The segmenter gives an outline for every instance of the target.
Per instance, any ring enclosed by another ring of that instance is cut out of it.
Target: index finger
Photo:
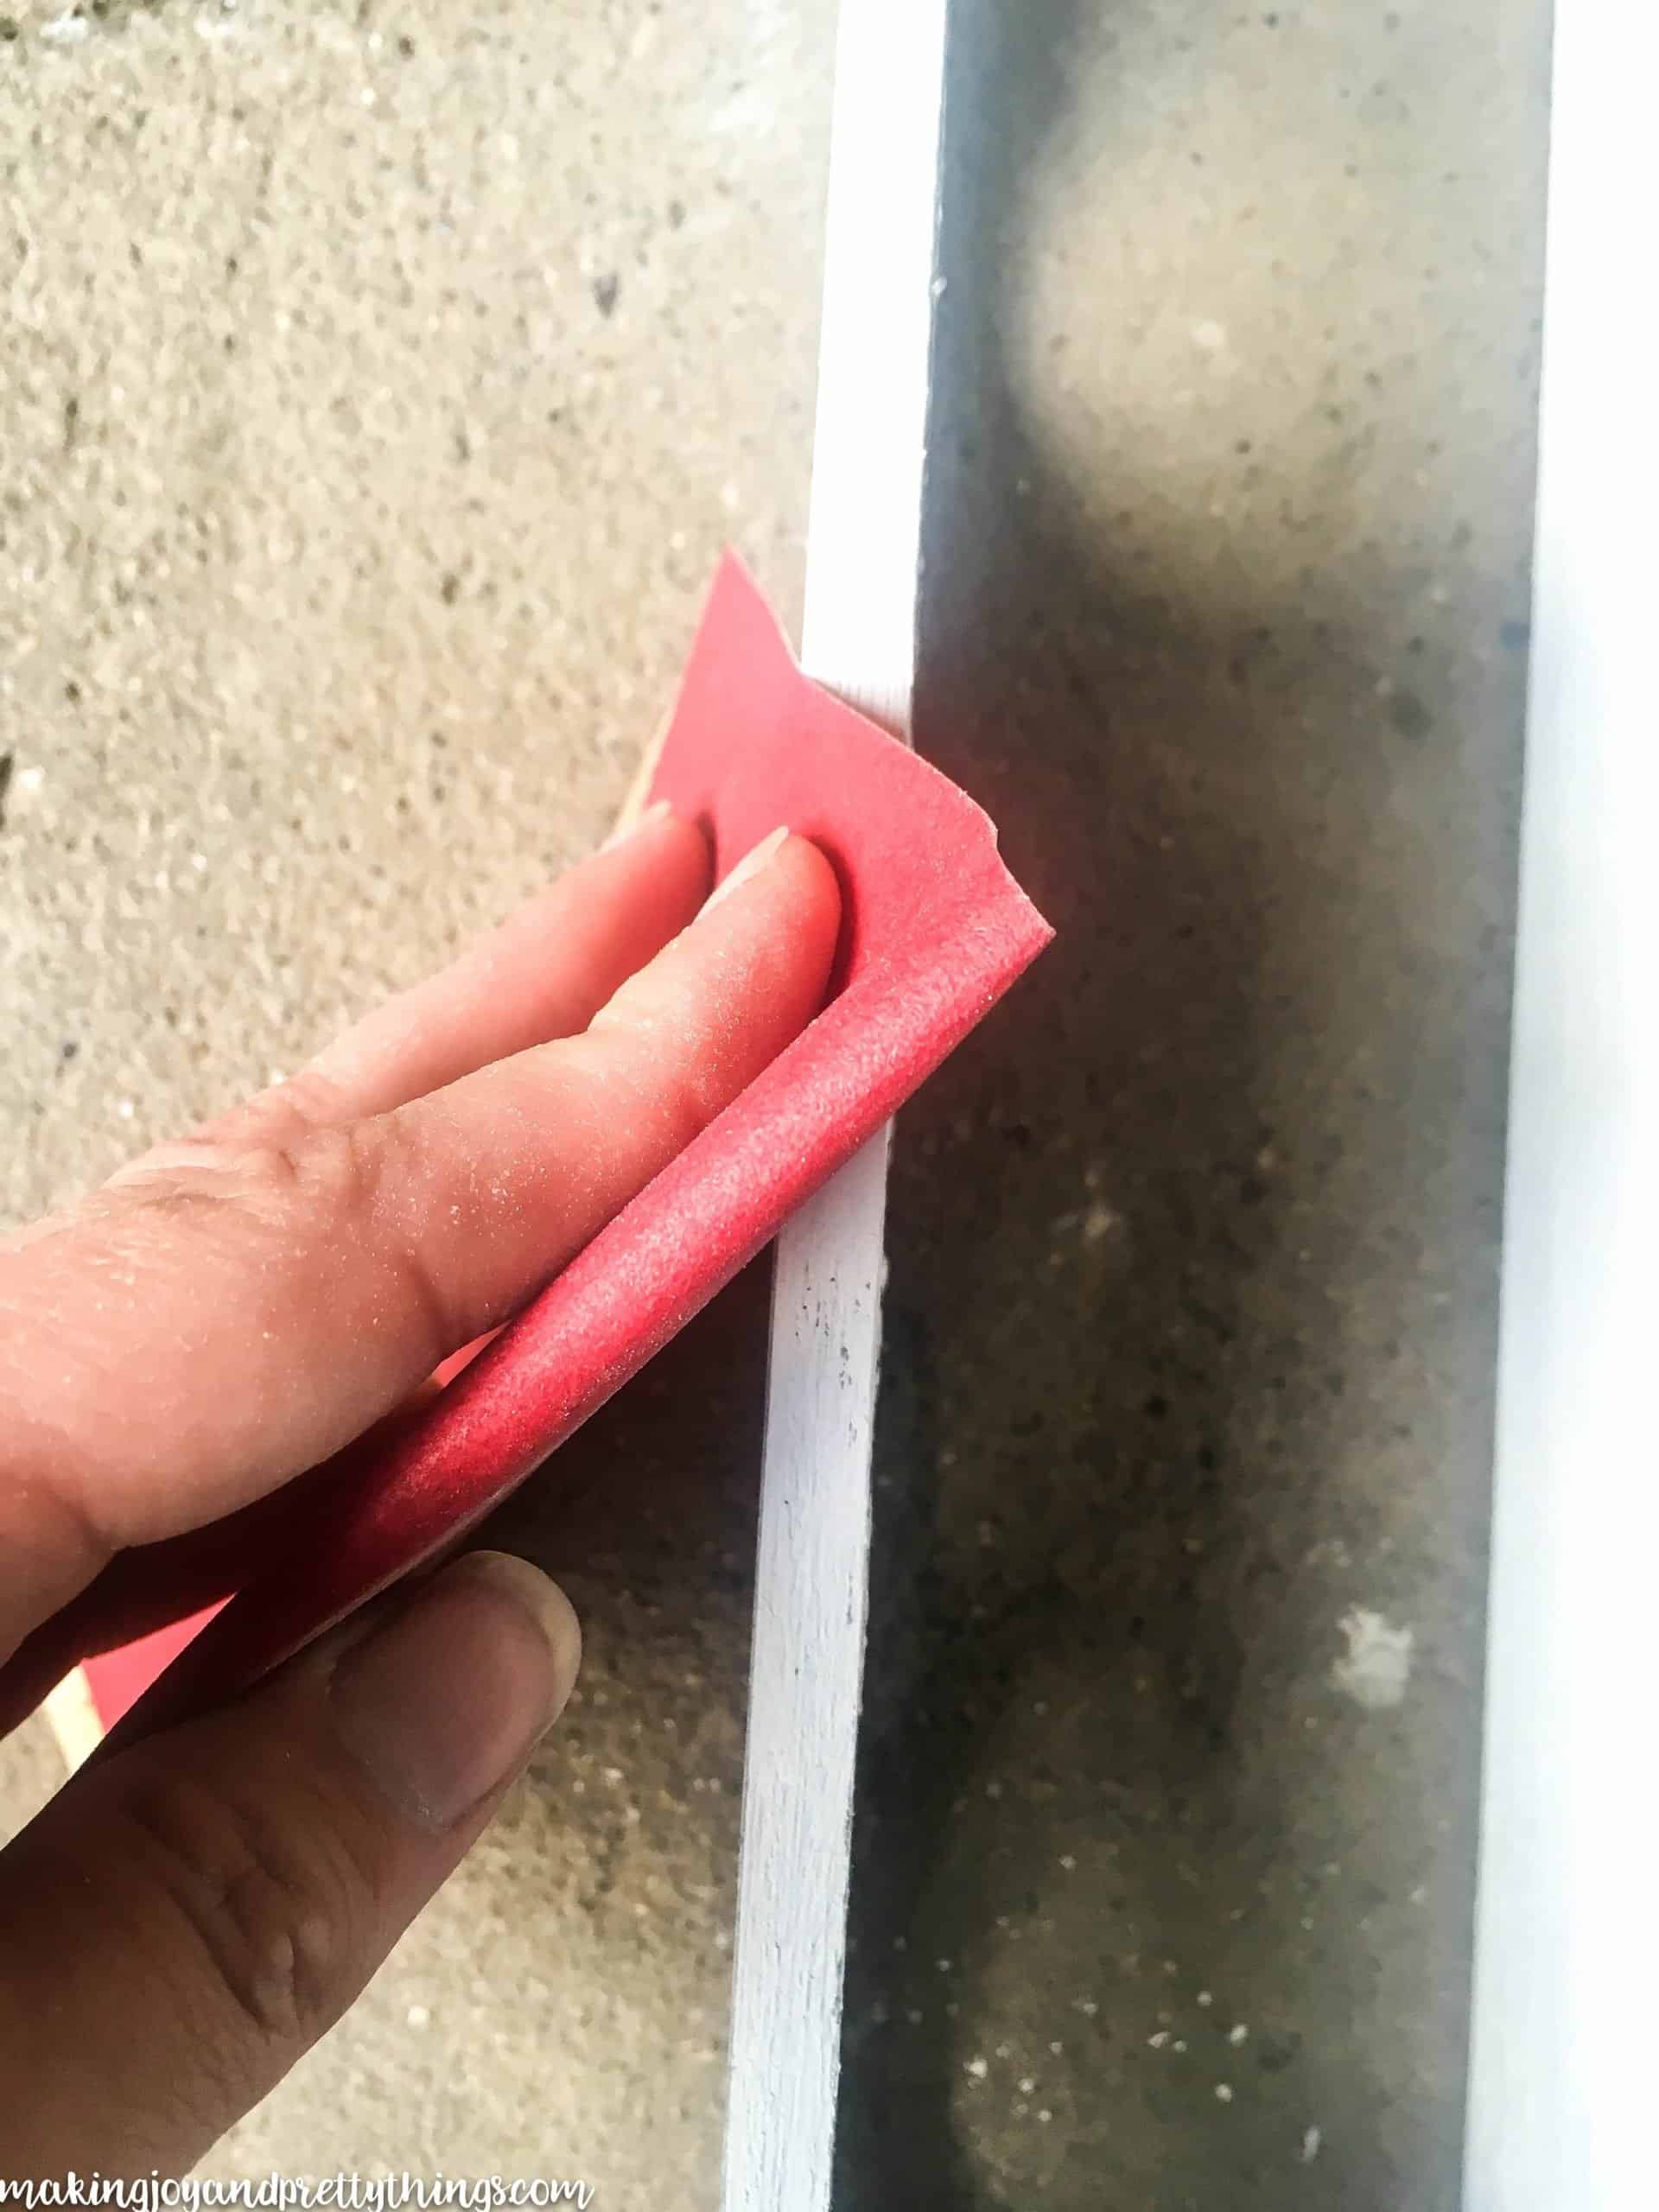
[[[830,866],[809,843],[791,837],[625,985],[586,1033],[521,1053],[388,1113],[269,1146],[198,1141],[155,1154],[63,1227],[0,1259],[0,1420],[12,1479],[0,1478],[0,1531],[22,1548],[24,1609],[0,1624],[12,1642],[73,1594],[116,1549],[200,1526],[324,1459],[391,1408],[441,1360],[529,1298],[791,1039],[823,1001],[839,925],[839,898]]]

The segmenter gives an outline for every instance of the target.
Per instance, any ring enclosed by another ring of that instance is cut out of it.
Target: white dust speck
[[[1021,2093],[1029,2096],[1034,2090],[1036,2086],[1034,2078],[1027,2075],[1020,2079],[1018,2085]]]
[[[1192,327],[1192,343],[1202,351],[1211,353],[1221,352],[1227,345],[1227,332],[1225,327],[1217,320],[1206,318],[1195,322]]]
[[[1097,2002],[1090,1999],[1080,1998],[1073,2000],[1073,2009],[1086,2018],[1094,2018],[1098,2011]]]
[[[1300,2154],[1300,2163],[1310,2165],[1318,2158],[1322,2140],[1321,2130],[1316,2124],[1306,2127],[1304,2134]]]
[[[1058,1863],[1063,1870],[1068,1872],[1074,1871],[1077,1863],[1074,1855],[1067,1853],[1061,1856]]]
[[[44,779],[44,770],[37,766],[30,766],[18,771],[15,779],[16,786],[20,792],[32,792],[39,790]]]
[[[1093,1245],[1101,1243],[1120,1225],[1120,1217],[1112,1208],[1097,1201],[1089,1207],[1082,1217],[1081,1233],[1085,1244]]]
[[[115,1110],[118,1117],[124,1121],[130,1121],[135,1116],[135,1103],[130,1098],[124,1098],[116,1103]]]
[[[1170,2032],[1166,2030],[1161,2030],[1155,2032],[1147,2038],[1148,2047],[1156,2050],[1160,2050],[1167,2046],[1171,2040]]]
[[[86,18],[70,9],[41,25],[39,35],[44,40],[53,43],[67,45],[82,41],[89,35],[91,27]]]
[[[425,2005],[413,2004],[409,2006],[406,2012],[406,2023],[411,2029],[419,2030],[424,2029],[430,2022],[430,2011]]]
[[[1197,1995],[1197,2002],[1200,2007],[1210,2007],[1213,2003],[1213,1993],[1207,1989],[1199,1991]]]
[[[1249,2031],[1247,2024],[1241,2023],[1234,2025],[1230,2031],[1228,2040],[1235,2047],[1243,2044],[1248,2037]]]
[[[1381,1613],[1355,1605],[1344,1615],[1339,1624],[1348,1650],[1333,1663],[1331,1677],[1333,1686],[1367,1710],[1382,1710],[1400,1705],[1404,1696],[1409,1678],[1414,1637],[1410,1627],[1395,1628]]]
[[[1049,2044],[1048,2048],[1052,2055],[1059,2056],[1063,2054],[1064,2045],[1060,2040],[1052,2040]]]
[[[1230,2103],[1233,2101],[1234,2092],[1230,2085],[1225,2082],[1217,2083],[1215,2089],[1215,2095],[1217,2101],[1224,2103]]]
[[[1046,2124],[1052,2121],[1052,2109],[1047,2107],[1040,2107],[1036,2113],[1036,2118],[1040,2124]]]
[[[986,2080],[988,2071],[988,2062],[983,2056],[976,2056],[965,2063],[964,2071],[976,2081]]]

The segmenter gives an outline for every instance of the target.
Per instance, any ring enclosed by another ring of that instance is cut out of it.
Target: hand
[[[80,1207],[0,1249],[0,1658],[123,1548],[195,1528],[306,1471],[398,1407],[443,1358],[500,1322],[545,1282],[811,1019],[826,988],[840,914],[834,874],[813,846],[790,837],[707,910],[708,855],[697,830],[661,811],[544,893],[451,969],[374,1014],[293,1079],[124,1170]],[[563,1594],[524,1561],[475,1553],[339,1630],[228,1707],[92,1763],[0,1857],[0,2177],[186,2170],[340,2014],[479,1834],[571,1690],[580,1634]]]

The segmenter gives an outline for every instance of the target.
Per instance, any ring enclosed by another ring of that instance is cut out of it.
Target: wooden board
[[[869,1462],[879,1353],[887,1140],[873,1141],[785,1230],[777,1250],[742,1827],[724,2181],[726,2212],[819,2212],[830,2201],[837,2084],[853,1783],[862,1666],[870,1520]],[[909,736],[931,334],[946,0],[842,0],[831,156],[821,360],[802,658],[807,672],[900,735]]]

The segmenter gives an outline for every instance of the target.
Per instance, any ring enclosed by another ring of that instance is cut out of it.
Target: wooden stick
[[[98,1748],[105,1732],[85,1669],[78,1666],[71,1670],[44,1698],[41,1707],[67,1773],[73,1774]]]
[[[869,1459],[879,1355],[887,1135],[869,1144],[783,1233],[777,1251],[744,1796],[724,2183],[726,2212],[818,2212],[829,2203],[836,2100],[854,1768],[862,1667],[870,1524]],[[809,538],[803,661],[809,673],[902,736],[910,731],[931,350],[946,0],[842,0],[830,168],[819,396]]]
[[[1650,1745],[1659,1517],[1653,1380],[1654,1254],[1659,1233],[1659,662],[1654,639],[1655,518],[1659,513],[1659,417],[1654,390],[1653,234],[1659,187],[1651,110],[1659,39],[1652,12],[1619,0],[1557,0],[1531,673],[1509,1145],[1482,1838],[1465,2202],[1470,2212],[1607,2212],[1654,2201],[1651,1996],[1659,1969],[1652,1892],[1656,1789]]]

